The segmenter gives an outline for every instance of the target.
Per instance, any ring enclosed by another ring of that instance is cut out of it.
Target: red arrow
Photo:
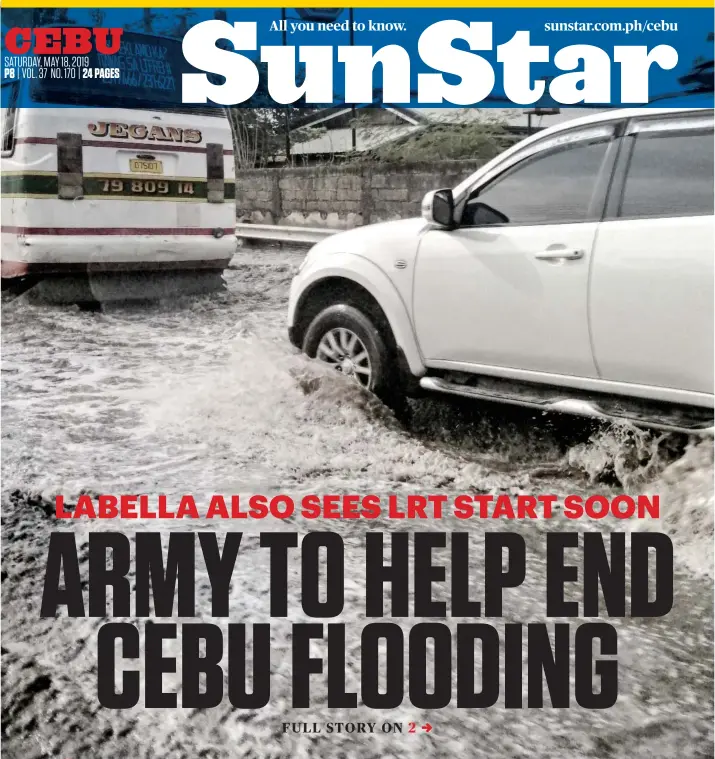
[[[427,723],[426,724],[422,726],[422,730],[426,731],[427,733],[431,732],[433,728],[432,728],[431,724]]]

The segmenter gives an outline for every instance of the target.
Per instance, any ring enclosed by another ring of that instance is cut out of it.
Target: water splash
[[[643,528],[662,531],[668,534],[673,541],[676,559],[681,564],[697,574],[713,578],[713,539],[714,535],[713,470],[713,441],[692,441],[682,457],[667,466],[647,488],[647,492],[660,495],[662,507],[660,520],[644,523]]]

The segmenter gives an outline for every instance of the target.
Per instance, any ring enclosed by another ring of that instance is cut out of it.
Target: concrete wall
[[[478,161],[444,161],[406,165],[396,164],[347,164],[298,168],[245,170],[238,173],[236,180],[237,221],[244,222],[344,229],[380,221],[419,216],[422,197],[427,191],[444,187],[454,187],[485,162]]]

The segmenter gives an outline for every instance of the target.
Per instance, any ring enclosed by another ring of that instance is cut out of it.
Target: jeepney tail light
[[[207,198],[209,203],[223,203],[225,198],[223,145],[216,143],[207,143]]]
[[[81,134],[67,133],[57,133],[57,140],[58,198],[72,200],[83,197],[83,172],[82,139]]]

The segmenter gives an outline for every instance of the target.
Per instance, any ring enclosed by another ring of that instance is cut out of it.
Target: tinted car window
[[[607,140],[592,143],[582,142],[532,157],[519,164],[470,197],[465,207],[461,222],[463,226],[481,226],[487,224],[523,224],[580,222],[590,219],[589,209],[599,173],[609,144]]]
[[[652,133],[642,133],[636,135],[625,184],[620,212],[620,216],[629,218],[662,216],[666,217],[713,214],[713,189],[714,171],[713,134],[712,130],[708,132]]]

